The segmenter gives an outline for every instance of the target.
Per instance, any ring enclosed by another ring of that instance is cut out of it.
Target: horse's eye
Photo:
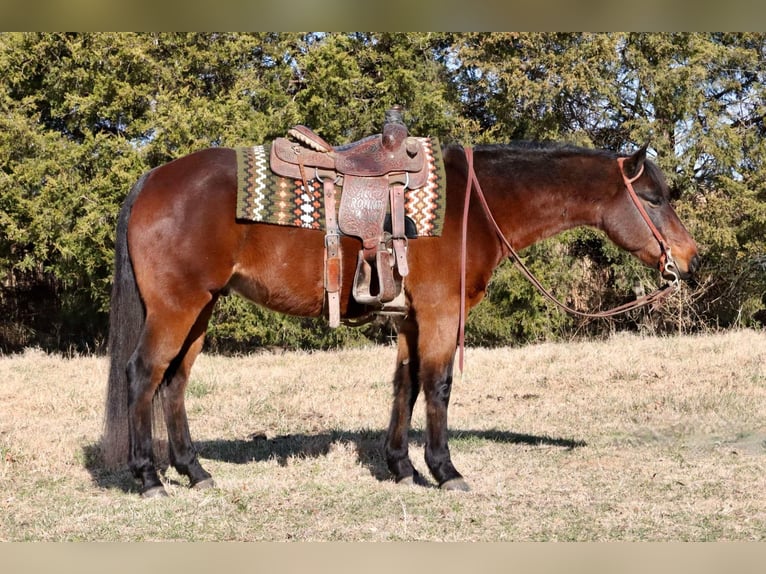
[[[661,198],[651,197],[644,197],[643,199],[647,202],[650,207],[655,208],[659,208],[662,204],[662,200]]]

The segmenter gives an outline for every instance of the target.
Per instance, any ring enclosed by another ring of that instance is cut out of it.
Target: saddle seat
[[[340,174],[370,177],[380,176],[394,172],[407,172],[416,173],[422,170],[425,155],[421,153],[419,140],[407,136],[407,128],[400,124],[392,124],[383,134],[373,135],[342,146],[332,146],[306,126],[298,125],[288,130],[288,134],[306,147],[298,149],[283,137],[275,142],[277,155],[280,159],[297,164],[299,160],[306,166],[332,170]]]
[[[303,181],[304,189],[312,179],[322,181],[325,203],[325,288],[327,292],[330,326],[339,325],[338,295],[341,287],[341,263],[339,233],[360,238],[363,248],[359,251],[352,295],[359,302],[380,310],[402,295],[402,278],[408,274],[407,257],[407,232],[404,211],[404,193],[407,188],[419,189],[428,183],[429,167],[420,139],[410,137],[402,119],[401,107],[396,106],[386,112],[383,132],[342,146],[332,146],[306,126],[296,125],[287,132],[294,141],[278,137],[272,144],[270,155],[271,169],[279,175]],[[337,215],[335,214],[336,185],[343,186]],[[390,233],[383,228],[388,214],[390,218]]]

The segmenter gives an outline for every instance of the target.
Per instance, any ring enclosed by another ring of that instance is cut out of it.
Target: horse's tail
[[[110,363],[106,398],[104,428],[101,444],[101,448],[104,464],[109,468],[117,468],[127,463],[129,446],[128,425],[128,380],[126,368],[128,361],[136,348],[145,319],[145,312],[136,281],[128,248],[127,237],[128,223],[134,202],[140,192],[148,173],[142,176],[132,188],[120,210],[117,226],[115,244],[115,266],[111,296],[108,343]]]

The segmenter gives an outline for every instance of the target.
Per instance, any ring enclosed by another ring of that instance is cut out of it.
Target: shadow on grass
[[[276,436],[271,438],[261,435],[246,439],[195,441],[195,445],[201,458],[236,464],[247,464],[275,459],[281,466],[286,466],[291,458],[315,458],[327,455],[333,444],[344,443],[354,445],[359,461],[379,481],[391,480],[391,475],[387,467],[383,452],[384,431],[374,430],[350,431],[335,430],[311,434],[292,434]],[[489,441],[499,443],[558,447],[568,450],[586,446],[586,442],[580,440],[514,433],[500,430],[455,430],[448,433],[454,444],[462,442]],[[84,447],[86,466],[93,478],[94,483],[103,488],[114,488],[137,493],[138,487],[128,471],[111,471],[104,469],[98,444]],[[422,431],[411,431],[409,444],[421,447],[424,443]]]

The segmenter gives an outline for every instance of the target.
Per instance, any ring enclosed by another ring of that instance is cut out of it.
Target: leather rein
[[[474,191],[486,215],[503,245],[508,250],[508,257],[512,259],[526,277],[543,296],[568,313],[585,318],[604,318],[613,316],[654,303],[662,301],[678,287],[680,278],[677,265],[672,257],[670,247],[660,232],[653,223],[631,184],[639,179],[643,172],[643,165],[636,176],[629,178],[624,170],[625,157],[617,159],[626,189],[633,202],[659,244],[661,252],[659,265],[661,273],[671,275],[675,278],[669,283],[651,293],[619,306],[605,311],[585,312],[571,308],[559,300],[537,279],[523,262],[516,251],[503,233],[491,212],[475,172],[473,164],[473,151],[471,147],[464,147],[468,168],[462,226],[461,249],[459,339],[459,369],[463,372],[464,354],[464,336],[466,312],[466,284],[467,228],[471,192]]]

